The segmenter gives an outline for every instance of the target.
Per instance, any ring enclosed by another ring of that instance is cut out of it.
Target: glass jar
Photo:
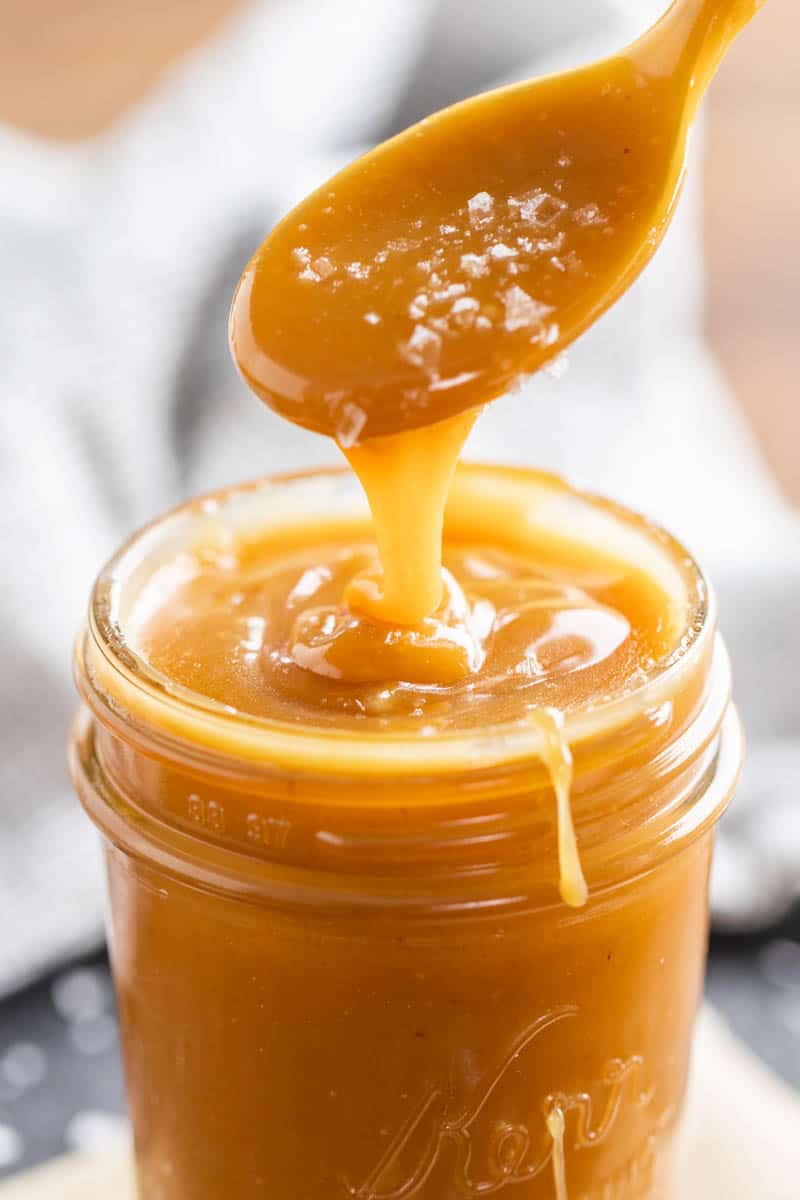
[[[230,532],[366,519],[359,490],[350,475],[327,472],[268,480],[186,505],[136,536],[100,575],[77,651],[77,681],[85,705],[75,725],[70,763],[80,798],[104,837],[110,895],[110,946],[119,999],[139,1190],[145,1200],[451,1200],[508,1193],[520,1200],[649,1200],[668,1196],[671,1152],[683,1098],[692,1027],[701,990],[707,934],[707,886],[714,826],[731,795],[741,760],[740,726],[730,705],[728,660],[716,633],[713,603],[695,563],[671,538],[625,510],[535,477],[553,495],[534,519],[623,542],[651,570],[670,572],[686,591],[685,626],[672,657],[645,673],[635,688],[566,718],[574,760],[572,806],[590,900],[581,910],[565,907],[557,891],[556,805],[531,726],[499,727],[468,736],[357,738],[244,717],[161,679],[136,653],[130,627],[133,602],[187,546],[225,544]],[[491,478],[512,474],[522,487],[535,476],[483,468]],[[563,1119],[563,1160],[554,1133],[553,1114]]]

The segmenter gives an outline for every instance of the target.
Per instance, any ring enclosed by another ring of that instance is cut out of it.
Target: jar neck
[[[316,473],[257,482],[187,504],[140,533],[101,571],[92,600],[88,629],[76,647],[77,682],[92,719],[76,741],[75,773],[93,817],[113,840],[143,858],[162,855],[172,871],[195,879],[209,871],[209,885],[273,895],[283,879],[290,894],[360,896],[390,894],[404,903],[427,902],[437,888],[444,903],[473,906],[482,888],[491,903],[519,894],[557,903],[557,808],[551,772],[554,755],[540,713],[474,730],[465,725],[424,738],[411,728],[369,733],[360,723],[326,728],[241,713],[162,674],[137,648],[137,607],[143,593],[190,548],[230,532],[242,540],[295,535],[298,528],[364,528],[363,495],[347,473]],[[705,800],[718,760],[720,732],[729,703],[729,670],[724,650],[716,638],[714,603],[696,562],[672,537],[616,504],[583,494],[539,472],[471,466],[467,521],[475,536],[490,538],[495,527],[469,524],[488,496],[512,517],[521,553],[554,542],[579,556],[599,546],[612,560],[658,583],[668,635],[663,654],[607,695],[565,712],[558,733],[559,768],[573,760],[570,803],[581,858],[591,892],[631,876],[695,835],[708,819]]]
[[[81,721],[74,746],[74,769],[85,805],[104,833],[125,850],[193,882],[257,898],[353,903],[380,897],[382,903],[447,907],[558,903],[555,799],[547,771],[535,758],[511,755],[506,762],[467,761],[458,770],[367,778],[283,770],[200,748],[118,708],[91,667],[83,642],[77,656],[78,685],[93,717]],[[573,743],[572,807],[582,862],[592,895],[641,873],[701,834],[718,818],[733,789],[740,757],[738,723],[729,706],[730,674],[725,648],[712,633],[694,646],[693,659],[671,688],[646,690],[621,720]]]

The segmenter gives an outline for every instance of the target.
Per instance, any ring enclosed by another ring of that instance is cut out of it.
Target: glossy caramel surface
[[[232,313],[233,352],[250,386],[288,418],[338,439],[365,488],[374,525],[299,516],[295,527],[172,541],[152,574],[133,561],[134,599],[123,617],[96,611],[81,686],[97,720],[77,737],[72,769],[85,804],[106,833],[116,967],[141,1193],[150,1200],[476,1200],[508,1191],[523,1200],[667,1200],[672,1142],[682,1101],[691,1028],[702,983],[712,825],[731,789],[736,764],[716,752],[728,693],[709,684],[713,619],[692,561],[662,534],[627,514],[628,538],[608,538],[607,505],[585,500],[582,538],[575,533],[577,494],[552,479],[534,506],[535,473],[454,468],[477,408],[567,344],[616,297],[650,256],[666,224],[678,183],[691,101],[755,0],[682,0],[653,39],[602,65],[472,101],[415,128],[346,171],[281,223],[245,273]],[[417,750],[463,729],[466,754],[449,775],[331,770],[338,742],[387,746],[396,732],[412,768]],[[510,752],[517,727],[538,733],[538,759],[495,774],[481,769],[479,737],[493,729]],[[566,725],[597,708],[597,727],[573,756]],[[288,727],[315,762],[272,762]],[[632,702],[621,724],[603,725],[604,702],[621,694]],[[100,644],[103,622],[113,640],[125,624],[125,663]],[[241,726],[248,754],[230,754]],[[684,656],[685,671],[657,671]]]
[[[337,727],[353,733],[421,730],[425,735],[515,722],[542,708],[570,710],[598,702],[640,682],[655,663],[675,649],[676,629],[668,617],[676,602],[644,570],[600,548],[539,536],[514,536],[513,521],[525,518],[500,496],[494,522],[484,495],[484,527],[471,516],[479,504],[477,483],[504,477],[469,467],[460,474],[445,538],[443,597],[432,614],[411,625],[394,625],[361,614],[347,602],[353,579],[370,581],[380,574],[376,546],[366,523],[359,532],[303,526],[292,537],[258,538],[183,552],[160,568],[162,584],[147,590],[148,613],[135,618],[137,651],[161,676],[239,713],[314,727]]]
[[[344,445],[421,426],[491,401],[568,345],[624,291],[655,252],[672,215],[684,162],[687,131],[700,97],[729,42],[759,7],[759,0],[680,0],[655,28],[623,53],[581,69],[528,82],[477,97],[428,118],[349,166],[291,212],[266,239],[243,276],[231,313],[231,341],[238,368],[254,391],[290,420],[339,439]]]
[[[441,521],[449,483],[460,450],[479,409],[568,345],[624,291],[652,256],[670,220],[682,175],[688,129],[700,98],[729,43],[759,7],[759,0],[678,0],[655,27],[620,55],[568,72],[493,91],[433,115],[350,165],[286,216],[260,247],[242,277],[231,309],[230,334],[234,359],[249,386],[284,417],[338,440],[367,492],[375,524],[381,564],[368,579],[352,582],[345,598],[352,612],[401,627],[433,617],[442,602]]]

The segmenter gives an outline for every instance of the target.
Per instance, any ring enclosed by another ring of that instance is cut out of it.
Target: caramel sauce
[[[337,439],[365,490],[373,518],[316,476],[263,483],[188,505],[133,540],[101,575],[76,665],[89,712],[76,736],[71,766],[85,806],[105,834],[117,979],[141,1194],[149,1199],[440,1200],[445,1196],[645,1200],[664,1193],[704,964],[712,826],[732,787],[741,747],[719,740],[729,681],[702,578],[683,548],[643,520],[536,472],[455,464],[480,407],[568,343],[618,295],[650,256],[669,217],[680,176],[686,125],[724,44],[756,7],[754,0],[682,0],[654,32],[622,56],[579,72],[495,93],[436,116],[347,169],[276,228],[244,275],[231,315],[233,349],[245,379],[284,416]],[[588,899],[571,809],[571,787],[592,899],[579,914],[559,905]]]
[[[270,234],[244,273],[231,313],[231,338],[238,369],[255,392],[288,419],[349,444],[420,427],[486,404],[562,350],[613,303],[652,257],[672,217],[684,166],[688,126],[724,49],[759,6],[761,0],[679,0],[653,29],[621,54],[577,70],[529,81],[476,97],[431,116],[350,165],[292,211]]]
[[[541,717],[553,773],[568,789],[570,760],[557,749],[560,728],[552,710],[571,710],[620,690],[671,646],[672,630],[662,617],[669,601],[661,586],[613,557],[576,549],[554,553],[542,536],[529,537],[523,545],[490,529],[473,534],[454,509],[445,536],[444,593],[435,612],[415,623],[398,627],[363,616],[346,602],[353,579],[373,579],[378,555],[368,525],[337,538],[335,528],[326,527],[323,541],[313,526],[297,532],[299,540],[259,540],[216,557],[198,553],[183,556],[180,573],[167,573],[155,611],[142,619],[134,642],[139,653],[165,677],[241,713],[305,725],[374,732],[424,729],[427,733],[470,730]],[[456,492],[472,496],[467,509],[479,500],[477,483],[465,467]]]
[[[564,1145],[565,1123],[564,1112],[560,1105],[555,1104],[547,1115],[546,1122],[547,1129],[552,1141],[552,1159],[555,1200],[569,1200],[567,1187]]]
[[[324,541],[310,528],[290,551],[235,556],[233,566],[196,572],[142,631],[144,653],[162,673],[239,711],[321,726],[355,721],[400,727],[416,721],[425,733],[517,720],[536,723],[556,796],[561,896],[570,905],[584,904],[587,895],[570,810],[571,754],[563,734],[563,712],[627,686],[669,651],[670,601],[659,588],[641,591],[641,575],[631,563],[606,563],[599,579],[584,587],[580,557],[549,573],[543,547],[527,546],[524,558],[505,549],[516,512],[497,497],[473,496],[462,486],[458,536],[442,538],[456,461],[481,407],[566,347],[625,290],[653,254],[671,218],[683,168],[687,131],[700,95],[729,41],[759,5],[753,0],[680,0],[654,29],[622,54],[580,70],[514,86],[467,101],[424,121],[351,165],[289,214],[269,236],[243,274],[231,313],[231,344],[240,372],[256,393],[285,417],[337,440],[368,495],[376,542]]]
[[[535,489],[528,472],[523,481],[478,467],[459,467],[444,518],[444,572],[435,575],[441,594],[435,611],[407,625],[393,625],[361,612],[350,600],[354,587],[380,586],[379,558],[369,522],[319,525],[311,521],[271,539],[259,532],[251,539],[211,535],[157,572],[129,621],[134,649],[163,677],[242,715],[365,737],[383,733],[413,733],[425,738],[523,723],[537,726],[541,758],[553,783],[557,821],[560,891],[566,904],[582,905],[587,895],[570,811],[571,753],[563,732],[563,713],[582,709],[639,683],[650,666],[671,652],[687,606],[649,572],[594,544],[555,537],[533,523]],[[542,477],[539,505],[574,495],[556,481]]]
[[[354,578],[344,598],[352,608],[382,622],[411,625],[437,610],[442,596],[441,557],[445,505],[458,456],[477,415],[469,411],[424,429],[367,441],[345,451],[367,495],[373,517],[381,565],[378,576]]]

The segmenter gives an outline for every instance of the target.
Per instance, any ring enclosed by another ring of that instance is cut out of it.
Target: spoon
[[[622,53],[587,67],[507,87],[465,101],[424,120],[351,164],[286,216],[264,242],[246,269],[234,299],[230,326],[233,355],[249,387],[284,417],[336,439],[345,446],[441,421],[494,399],[562,351],[629,287],[653,255],[672,218],[684,170],[688,132],[698,105],[726,50],[764,0],[676,0],[658,23]]]

